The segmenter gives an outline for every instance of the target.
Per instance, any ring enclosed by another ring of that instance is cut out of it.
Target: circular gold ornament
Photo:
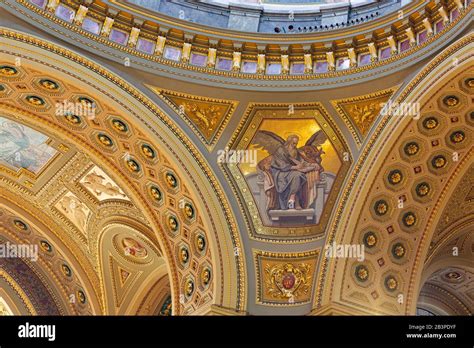
[[[378,200],[375,204],[375,213],[380,216],[381,216],[385,215],[388,211],[388,203],[384,200]]]
[[[424,182],[421,183],[417,185],[415,190],[418,196],[423,197],[429,194],[430,190],[430,187],[428,183]]]
[[[437,169],[443,168],[447,163],[447,162],[446,158],[442,155],[438,155],[433,158],[431,162],[433,167]]]
[[[41,86],[46,89],[52,91],[58,90],[59,89],[59,85],[55,82],[49,79],[43,79],[39,81],[40,86]]]
[[[423,122],[423,126],[425,129],[432,130],[438,127],[439,123],[439,121],[434,117],[427,117]]]
[[[199,234],[196,238],[196,242],[197,248],[199,252],[203,252],[204,251],[206,246],[206,242],[204,236],[200,235]]]
[[[170,229],[174,232],[178,230],[179,224],[177,219],[173,216],[169,216],[168,219],[168,225]]]
[[[451,108],[456,107],[459,103],[459,98],[453,95],[450,95],[443,98],[443,102],[447,107]]]
[[[141,150],[144,156],[149,159],[153,159],[156,157],[156,153],[155,152],[151,147],[151,146],[144,144],[141,145]]]
[[[101,144],[107,147],[109,147],[113,146],[113,140],[107,135],[103,133],[99,133],[97,136],[97,138]]]
[[[371,231],[364,233],[363,241],[365,246],[369,248],[373,248],[377,243],[377,237],[375,233]]]
[[[13,76],[18,74],[18,70],[16,68],[9,66],[7,66],[3,65],[5,66],[0,66],[0,74],[6,76]]]
[[[395,258],[399,259],[403,258],[404,255],[405,257],[406,251],[406,250],[403,244],[401,243],[397,243],[393,245],[392,250],[392,254]]]
[[[398,286],[398,281],[394,278],[396,277],[391,276],[387,276],[385,280],[385,285],[388,291],[389,290],[391,292],[396,290]]]
[[[112,122],[113,128],[122,133],[129,131],[128,130],[128,128],[126,124],[122,121],[117,119],[113,119]]]
[[[412,212],[408,212],[403,215],[403,222],[406,227],[410,227],[414,225],[415,225],[417,219],[416,218],[415,214]]]
[[[185,284],[185,292],[186,296],[190,297],[193,294],[194,290],[194,281],[193,283],[192,279],[188,279]]]
[[[355,270],[355,275],[358,280],[362,282],[364,282],[368,280],[369,276],[369,272],[368,268],[364,265],[358,265]]]
[[[405,154],[409,156],[412,156],[418,153],[419,151],[419,145],[415,142],[410,142],[405,145],[404,150]]]
[[[26,101],[30,104],[36,106],[43,106],[45,105],[45,101],[41,98],[37,96],[33,95],[29,95],[27,96],[26,97]]]

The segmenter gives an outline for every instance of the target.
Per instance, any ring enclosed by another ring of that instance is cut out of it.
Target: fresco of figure
[[[4,162],[17,169],[24,168],[36,174],[55,154],[57,151],[46,143],[49,138],[45,135],[33,129],[24,126],[16,122],[0,117],[0,161]]]
[[[267,211],[275,209],[280,210],[295,209],[299,210],[308,208],[314,201],[316,197],[315,185],[320,179],[320,174],[323,170],[321,157],[325,152],[318,147],[327,139],[325,134],[321,130],[316,132],[302,147],[298,148],[299,138],[297,135],[291,135],[287,137],[286,141],[275,133],[269,131],[261,130],[257,132],[252,144],[258,147],[262,147],[272,155],[265,158],[258,163],[258,168],[264,173],[264,187],[267,198]]]
[[[17,167],[27,167],[32,163],[26,156],[22,156],[21,152],[30,146],[30,141],[19,124],[7,121],[3,121],[0,125],[0,159]]]
[[[304,160],[298,151],[297,146],[300,138],[296,135],[292,135],[287,138],[286,142],[279,147],[273,155],[271,166],[271,170],[277,192],[278,192],[280,209],[301,209],[301,203],[305,201],[303,187],[307,182],[306,173],[317,169],[318,164],[310,164]]]

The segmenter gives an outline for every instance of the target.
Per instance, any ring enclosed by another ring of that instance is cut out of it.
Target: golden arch
[[[193,313],[204,314],[211,311],[211,305],[241,311],[246,307],[244,255],[234,219],[230,211],[225,195],[206,162],[171,119],[155,106],[152,101],[122,79],[93,62],[53,44],[22,33],[1,29],[1,39],[5,52],[4,56],[12,65],[18,57],[24,66],[46,73],[95,96],[106,105],[109,105],[143,137],[163,155],[165,166],[176,172],[186,190],[186,195],[191,197],[198,211],[202,230],[206,234],[212,258],[213,280],[212,301],[199,308],[195,308]],[[70,143],[86,154],[94,163],[99,164],[130,197],[142,211],[152,226],[159,248],[165,256],[172,287],[173,303],[178,304],[182,274],[177,266],[169,234],[165,232],[164,222],[146,198],[143,184],[144,178],[137,187],[138,179],[127,176],[123,166],[117,165],[121,161],[107,156],[91,143],[40,114],[35,115],[8,107],[18,120],[27,125],[39,128],[47,134],[53,134]],[[174,314],[182,314],[183,310],[175,304]],[[143,172],[142,179],[149,173]]]
[[[453,190],[466,172],[472,160],[473,146],[464,148],[462,157],[452,164],[445,180],[435,187],[433,204],[426,215],[421,211],[429,204],[409,201],[410,207],[415,207],[419,217],[417,229],[413,233],[404,231],[399,225],[401,215],[395,206],[393,210],[394,216],[380,224],[381,231],[386,235],[393,233],[388,239],[393,242],[398,236],[406,241],[409,257],[407,262],[401,267],[379,253],[378,257],[367,254],[368,272],[375,275],[374,279],[370,278],[365,289],[353,279],[355,260],[323,258],[318,280],[312,314],[350,313],[371,314],[415,314],[417,298],[422,284],[421,280],[424,261],[428,252],[428,247],[440,217],[440,213],[448,202]],[[355,168],[359,167],[347,182],[344,194],[340,200],[336,219],[330,230],[327,243],[348,244],[360,243],[360,234],[366,225],[373,222],[370,213],[375,198],[385,188],[383,180],[386,170],[389,156],[397,159],[399,149],[395,147],[402,137],[407,137],[407,127],[415,125],[412,117],[393,117],[389,115],[381,119],[362,150],[362,154]],[[422,116],[433,109],[422,109],[430,103],[436,103],[430,98],[439,98],[444,88],[448,91],[457,90],[460,78],[473,72],[473,56],[469,49],[474,38],[472,34],[460,39],[436,57],[395,97],[395,102],[420,103]],[[384,289],[384,281],[392,273],[401,277],[395,279],[397,288],[393,295]],[[453,150],[444,145],[432,153],[444,151],[451,154]],[[396,204],[399,197],[386,190],[389,198]],[[464,123],[465,111],[459,113],[460,123]],[[426,166],[426,173],[430,174],[428,165],[426,161],[419,165]],[[387,251],[390,243],[385,242],[383,251]],[[402,275],[401,269],[406,269],[408,276]],[[457,64],[452,63],[455,57]],[[439,138],[445,138],[443,133]]]

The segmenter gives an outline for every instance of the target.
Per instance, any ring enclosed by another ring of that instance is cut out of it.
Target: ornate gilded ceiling
[[[39,72],[42,64],[23,57],[18,67],[6,61],[2,62],[2,85],[10,92],[2,98],[2,130],[3,142],[2,161],[6,164],[1,195],[13,203],[17,194],[23,197],[22,203],[36,207],[39,220],[47,218],[68,249],[77,250],[76,257],[84,260],[86,264],[80,266],[89,270],[94,293],[86,296],[99,302],[104,313],[114,313],[108,302],[107,283],[111,281],[118,312],[125,296],[121,281],[127,284],[126,279],[116,276],[130,273],[127,281],[132,283],[134,267],[117,260],[119,251],[103,250],[107,231],[116,223],[133,230],[127,240],[112,236],[114,249],[120,248],[143,249],[144,237],[155,248],[155,252],[137,251],[137,255],[145,253],[156,263],[168,252],[175,260],[166,264],[164,274],[154,275],[161,277],[174,268],[174,284],[167,295],[174,294],[177,305],[172,309],[176,313],[192,312],[199,308],[212,305],[214,272],[219,273],[213,255],[213,238],[208,233],[213,229],[205,226],[210,217],[202,218],[203,211],[209,210],[190,192],[188,182],[169,160],[167,155],[154,144],[147,135],[122,116],[125,112],[111,106],[105,95],[92,92],[91,88],[78,87],[80,79],[46,68]],[[95,111],[93,117],[63,108],[57,113],[58,107],[63,101],[72,105],[93,104]],[[157,271],[152,264],[139,272],[151,277]],[[33,87],[40,80],[51,81],[42,89]],[[134,283],[143,284],[143,276],[136,276]],[[134,294],[133,286],[129,285],[128,296]],[[155,229],[151,226],[151,220],[159,227]],[[19,54],[15,48],[9,54]],[[105,288],[101,294],[101,282]],[[139,208],[140,203],[147,208]],[[153,231],[160,231],[158,236]]]
[[[0,258],[0,314],[125,314],[129,315],[274,314],[326,315],[343,314],[407,315],[422,312],[437,314],[472,314],[474,297],[473,242],[473,156],[474,35],[463,30],[474,7],[467,2],[457,17],[429,36],[429,43],[388,59],[399,67],[378,69],[377,61],[368,68],[350,70],[351,78],[339,70],[329,73],[334,80],[322,88],[315,87],[320,76],[302,75],[309,82],[303,89],[270,85],[261,89],[246,78],[258,81],[293,79],[291,73],[274,79],[263,72],[250,78],[203,69],[201,78],[191,78],[184,63],[169,64],[175,70],[156,69],[145,61],[151,57],[141,54],[137,65],[130,45],[91,52],[94,46],[80,37],[83,33],[55,19],[54,31],[72,36],[66,43],[43,32],[58,5],[75,7],[75,1],[45,1],[45,20],[36,5],[23,0],[14,4],[28,8],[17,17],[2,19],[0,30],[0,245],[38,245],[38,258]],[[452,11],[457,2],[424,6],[434,26],[444,11]],[[199,45],[186,39],[180,44],[181,54],[191,54]],[[256,55],[257,68],[265,69],[272,50]],[[409,22],[416,31],[427,26],[417,14]],[[22,21],[34,5],[34,24]],[[391,40],[379,31],[374,40]],[[331,47],[337,54],[343,45],[339,42]],[[218,76],[221,85],[205,82]],[[118,15],[116,28],[126,30]],[[171,31],[165,41],[178,40]],[[35,280],[27,285],[24,274]],[[101,12],[95,4],[89,13]],[[318,61],[317,44],[312,53]],[[404,68],[401,59],[411,60]],[[401,27],[393,26],[395,37]]]
[[[445,196],[463,176],[471,162],[472,148],[468,135],[473,133],[470,127],[472,92],[469,88],[472,71],[472,56],[455,53],[467,64],[453,65],[448,70],[439,63],[444,59],[449,61],[449,52],[445,52],[438,62],[434,61],[426,70],[431,82],[423,84],[415,80],[419,90],[401,95],[408,99],[420,97],[421,111],[418,118],[398,118],[398,122],[404,126],[399,128],[392,145],[386,144],[374,151],[384,159],[377,163],[375,159],[371,162],[378,177],[368,185],[358,186],[364,200],[357,202],[362,215],[355,214],[351,220],[355,227],[348,229],[349,234],[343,240],[348,243],[364,243],[368,254],[362,263],[355,260],[332,261],[337,277],[333,278],[335,285],[342,281],[337,297],[343,302],[348,302],[370,311],[378,307],[381,313],[406,314],[414,312],[417,296],[415,289],[419,286],[421,273],[416,269],[422,267],[435,226],[440,222],[441,208],[446,206]],[[473,214],[468,209],[466,215]],[[339,289],[338,285],[331,289]],[[434,69],[428,74],[429,68]],[[456,45],[451,50],[456,51]]]

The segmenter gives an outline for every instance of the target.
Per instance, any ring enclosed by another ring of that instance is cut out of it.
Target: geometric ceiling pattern
[[[420,286],[421,268],[443,207],[448,203],[445,195],[451,196],[452,187],[464,177],[469,177],[466,171],[471,161],[472,147],[469,137],[472,133],[472,65],[469,55],[464,55],[458,51],[465,63],[452,69],[440,67],[439,61],[449,61],[450,52],[446,52],[426,68],[426,76],[430,76],[438,83],[422,86],[423,94],[415,92],[405,100],[413,101],[420,94],[421,112],[415,117],[397,118],[402,126],[390,144],[385,144],[384,151],[380,151],[382,166],[378,167],[376,180],[364,187],[367,195],[360,204],[361,214],[352,219],[356,230],[346,242],[357,240],[365,244],[367,252],[365,260],[335,260],[344,271],[344,275],[336,278],[335,282],[342,281],[340,294],[334,294],[347,302],[357,303],[359,307],[372,306],[364,310],[372,311],[376,308],[383,314],[403,314],[414,313],[418,294],[416,289]],[[467,207],[461,215],[466,218],[473,212]],[[430,73],[428,69],[436,64],[438,68]],[[460,48],[452,46],[452,52]],[[453,204],[450,209],[458,209]]]
[[[210,300],[212,269],[208,239],[197,210],[182,180],[167,161],[142,134],[136,131],[112,109],[89,94],[51,76],[23,66],[18,67],[2,61],[2,86],[6,92],[2,100],[2,158],[4,174],[2,178],[2,195],[13,202],[15,195],[22,195],[25,201],[42,210],[40,214],[55,222],[53,225],[68,233],[61,236],[69,248],[76,250],[90,272],[88,276],[95,289],[87,298],[95,297],[100,305],[100,310],[109,313],[120,312],[120,305],[127,295],[132,296],[134,292],[132,283],[141,284],[150,277],[163,277],[163,273],[156,275],[156,265],[152,263],[137,276],[119,263],[117,253],[112,253],[107,260],[103,260],[101,255],[111,253],[103,248],[102,236],[107,226],[117,222],[139,228],[140,234],[153,240],[155,263],[162,258],[160,248],[149,227],[149,221],[137,207],[127,193],[98,165],[86,154],[80,151],[69,138],[46,135],[46,126],[36,120],[35,126],[38,130],[25,126],[33,116],[38,120],[44,117],[66,131],[71,131],[83,141],[87,139],[103,153],[116,154],[116,162],[121,170],[137,180],[144,177],[143,188],[150,206],[163,207],[161,222],[169,235],[175,238],[173,254],[179,267],[181,286],[187,298],[181,303],[193,306],[194,295],[198,306]],[[112,295],[117,298],[116,309],[109,309],[107,301],[107,282],[114,282],[113,288],[122,289],[122,279],[114,273],[118,270],[121,275],[129,273],[127,284],[128,292]],[[95,109],[93,117],[75,110],[68,112],[67,103],[73,104],[75,100],[79,106],[93,104]],[[64,101],[64,114],[57,114],[52,106]],[[105,274],[104,266],[109,264],[113,265],[112,276]],[[143,175],[146,165],[152,165],[155,169],[147,171],[148,175]],[[168,290],[157,303],[162,302],[172,293]],[[130,237],[130,243],[140,244],[135,237]],[[158,161],[166,164],[160,169],[156,170]],[[166,208],[170,203],[174,206],[173,210]],[[119,147],[123,149],[123,153],[116,153]]]
[[[437,213],[437,207],[432,204],[438,201],[442,189],[453,175],[470,161],[472,145],[472,129],[469,125],[469,101],[474,91],[460,87],[468,85],[470,76],[460,67],[453,76],[442,81],[442,86],[434,85],[428,93],[428,98],[422,105],[419,118],[409,123],[386,156],[383,168],[369,190],[364,202],[365,207],[355,227],[352,243],[363,243],[368,250],[363,263],[356,260],[346,263],[342,297],[361,306],[380,308],[382,313],[403,314],[407,309],[405,304],[409,295],[408,288],[411,281],[403,275],[414,271],[417,251],[422,240],[423,233],[427,233],[430,216]]]

